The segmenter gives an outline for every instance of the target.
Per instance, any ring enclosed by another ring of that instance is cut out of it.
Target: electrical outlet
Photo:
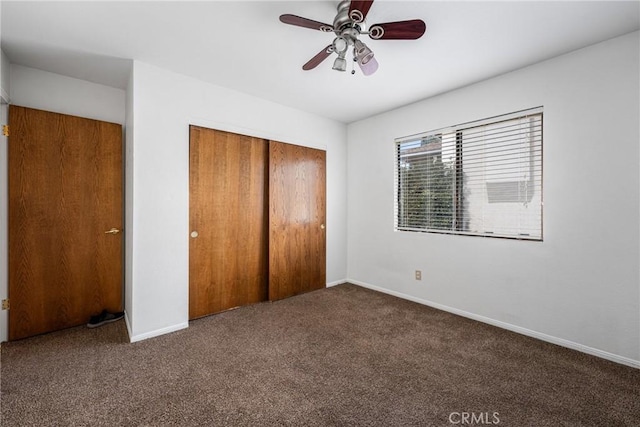
[[[416,270],[415,273],[415,279],[417,280],[421,280],[422,278],[422,274],[421,270]]]

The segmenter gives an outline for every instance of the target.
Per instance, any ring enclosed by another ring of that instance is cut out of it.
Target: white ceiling
[[[347,123],[532,64],[558,55],[640,29],[640,1],[567,1],[509,2],[407,1],[376,0],[368,14],[368,24],[418,18],[427,22],[427,33],[418,41],[374,40],[362,38],[376,54],[380,67],[373,76],[332,71],[332,56],[312,71],[302,71],[301,66],[332,41],[333,35],[280,23],[279,15],[289,13],[331,24],[339,1],[224,1],[170,2],[166,1],[120,2],[31,2],[2,0],[1,33],[3,50],[11,62],[125,89],[132,58],[209,82]]]

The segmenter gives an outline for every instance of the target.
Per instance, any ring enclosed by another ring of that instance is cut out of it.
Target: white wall
[[[634,366],[640,366],[640,213],[639,32],[635,32],[539,64],[348,125],[348,276],[351,281]],[[544,243],[536,242],[394,231],[394,138],[538,106],[544,106]],[[415,269],[423,270],[422,282],[413,279]]]
[[[10,78],[10,63],[4,52],[0,50],[0,98],[4,99],[7,103],[9,98]]]
[[[10,78],[11,84],[10,91],[11,103],[16,105],[54,112],[121,124],[125,124],[125,90],[114,88],[15,64],[10,65]]]
[[[136,61],[133,70],[133,145],[127,149],[127,171],[132,168],[128,186],[132,186],[133,209],[125,227],[133,232],[130,256],[133,262],[126,274],[129,278],[127,294],[132,297],[128,303],[130,339],[136,341],[185,327],[188,323],[189,197],[189,125],[192,124],[327,150],[327,282],[341,282],[346,276],[346,125],[171,72]]]

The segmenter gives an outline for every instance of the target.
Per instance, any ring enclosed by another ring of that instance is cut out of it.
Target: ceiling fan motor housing
[[[349,16],[350,0],[342,0],[337,7],[338,12],[333,23],[334,32],[338,35],[350,39],[355,39],[360,34],[361,28],[357,23],[362,22],[362,12],[355,10],[351,12],[358,12],[359,14],[360,21]]]

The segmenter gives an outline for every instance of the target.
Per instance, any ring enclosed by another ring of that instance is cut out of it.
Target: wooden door
[[[269,297],[271,301],[326,287],[326,273],[325,210],[326,152],[314,149],[272,141],[270,141],[269,174]]]
[[[267,166],[268,142],[261,139],[198,127],[190,126],[190,208],[189,315],[192,319],[267,299],[268,231],[266,205],[268,194]]]
[[[122,310],[122,226],[122,129],[120,125],[20,107],[11,105],[9,111],[10,132],[8,153],[9,163],[9,339],[17,339],[87,323],[90,317],[106,309],[113,312]]]

